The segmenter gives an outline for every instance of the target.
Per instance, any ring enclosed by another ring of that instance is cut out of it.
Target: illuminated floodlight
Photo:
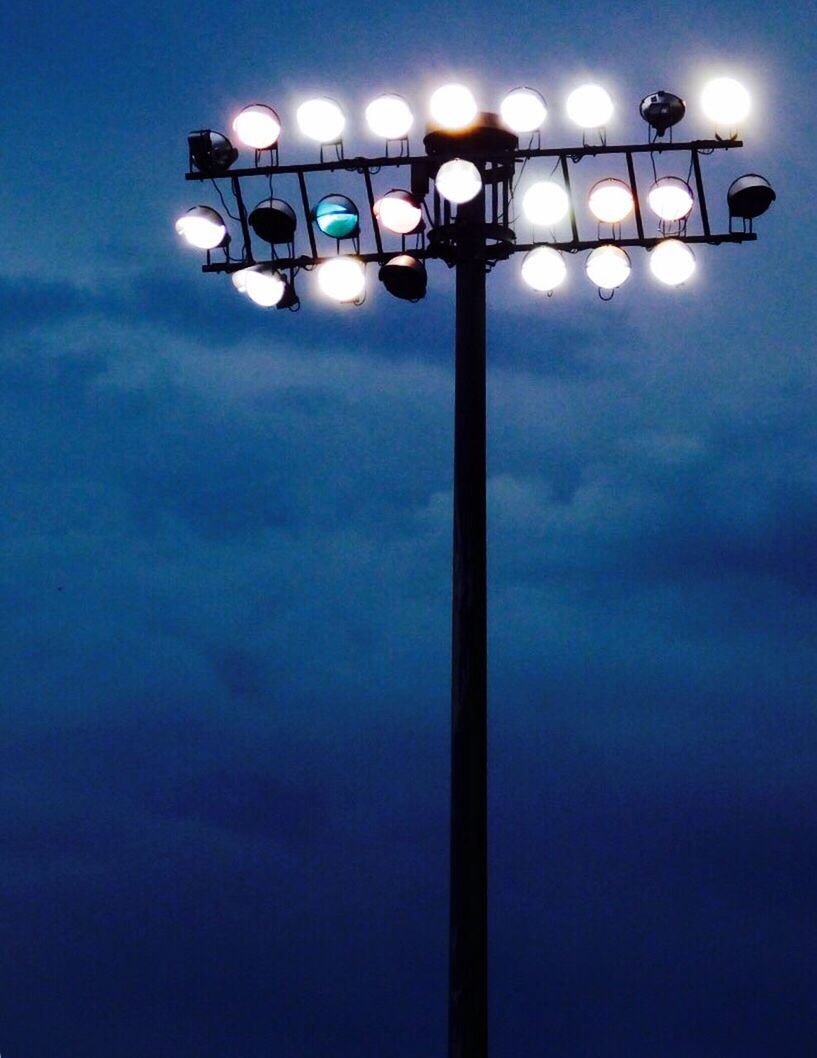
[[[365,290],[365,268],[362,262],[356,258],[347,256],[338,256],[325,261],[317,269],[318,284],[322,292],[331,299],[340,302],[353,302],[360,299]]]
[[[502,101],[500,108],[500,114],[504,123],[515,133],[531,133],[540,128],[547,116],[547,109],[544,98],[537,90],[526,87],[520,87],[508,93]]]
[[[588,196],[588,205],[594,216],[600,221],[611,224],[617,224],[624,220],[632,211],[634,207],[632,192],[625,182],[616,178],[606,178],[593,185]]]
[[[437,89],[432,95],[430,101],[430,111],[432,119],[442,128],[454,131],[463,129],[472,124],[478,113],[478,108],[474,95],[466,86],[459,84],[448,84]]]
[[[448,201],[454,204],[461,204],[470,201],[478,195],[482,188],[482,179],[478,169],[473,163],[467,160],[457,158],[444,163],[439,169],[435,178],[435,185],[440,195]]]
[[[600,290],[614,290],[623,284],[629,277],[631,270],[631,265],[629,256],[623,248],[613,245],[603,245],[592,251],[586,262],[586,271],[589,278]]]
[[[644,97],[640,104],[640,114],[659,137],[664,135],[668,129],[679,123],[684,117],[686,110],[686,105],[683,99],[672,93],[662,90]]]
[[[648,202],[652,210],[662,221],[673,222],[682,220],[689,216],[694,204],[691,188],[682,178],[669,176],[660,178],[654,183],[648,194]]]
[[[221,215],[215,210],[209,207],[199,205],[191,208],[175,222],[175,231],[184,238],[188,244],[196,248],[208,251],[222,246],[228,239],[227,230]]]
[[[410,192],[400,189],[395,189],[390,191],[375,203],[373,211],[380,224],[393,233],[404,235],[416,232],[423,226],[423,218],[421,205],[418,201]]]
[[[406,137],[414,121],[413,114],[409,105],[404,98],[396,94],[384,94],[371,101],[366,108],[365,115],[368,125],[373,134],[383,139],[390,140],[402,139]]]
[[[321,145],[339,143],[345,126],[345,116],[339,104],[334,100],[324,97],[320,97],[303,102],[296,111],[296,120],[303,135]]]
[[[701,95],[701,105],[704,113],[717,127],[733,129],[745,119],[749,112],[751,104],[749,93],[743,85],[730,77],[721,77],[708,82]]]
[[[232,126],[234,131],[244,145],[259,150],[267,150],[271,148],[277,143],[281,130],[281,124],[279,116],[273,108],[265,104],[256,103],[243,108],[234,120]]]
[[[600,86],[593,84],[586,84],[576,89],[567,97],[567,112],[570,119],[583,129],[595,129],[605,126],[613,114],[613,102],[608,92]]]
[[[557,224],[567,216],[570,208],[570,201],[567,193],[563,186],[553,181],[537,181],[528,188],[524,195],[522,202],[522,208],[525,215],[533,224],[551,227]]]
[[[250,225],[258,237],[271,244],[289,243],[293,241],[297,225],[297,217],[291,206],[283,200],[273,197],[262,201],[250,212],[248,220]]]
[[[238,270],[232,274],[232,281],[236,290],[246,295],[255,303],[262,307],[273,307],[279,304],[285,293],[287,285],[286,279],[278,271],[268,264],[259,264]]]
[[[666,239],[659,242],[651,251],[649,257],[650,269],[654,277],[664,284],[671,286],[680,285],[690,278],[695,269],[695,257],[691,250],[682,242],[676,239]]]
[[[543,292],[550,293],[564,282],[567,272],[562,254],[551,247],[537,247],[526,254],[522,263],[521,270],[523,279],[532,289]]]
[[[312,217],[321,232],[335,239],[355,238],[359,233],[359,212],[355,204],[348,197],[338,194],[330,194],[319,200],[312,211]]]
[[[223,134],[210,130],[198,130],[188,135],[188,143],[191,165],[204,175],[217,176],[226,172],[238,157],[239,152]]]
[[[727,197],[730,217],[737,217],[746,220],[752,220],[765,212],[777,197],[768,180],[758,174],[746,174],[733,181],[728,190]]]
[[[399,299],[415,302],[424,297],[427,289],[427,273],[424,264],[413,256],[406,254],[400,254],[385,262],[379,272],[379,278],[383,283],[388,292]]]

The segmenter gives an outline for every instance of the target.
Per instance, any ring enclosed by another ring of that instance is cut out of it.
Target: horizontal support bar
[[[576,161],[585,157],[601,155],[689,151],[704,152],[742,148],[742,140],[714,140],[692,141],[684,143],[658,143],[623,145],[585,145],[569,148],[540,148],[518,149],[513,152],[468,152],[467,158],[476,161],[509,161],[512,156],[517,163],[532,158],[568,158]],[[215,179],[325,172],[343,171],[352,172],[402,166],[430,159],[436,164],[457,156],[455,150],[449,154],[404,156],[361,157],[291,165],[261,166],[228,170]],[[208,181],[215,178],[198,172],[188,172],[185,176],[188,181]]]
[[[505,260],[514,253],[525,252],[544,246],[570,253],[581,252],[612,244],[623,247],[640,247],[649,250],[665,239],[657,238],[550,242],[536,242],[516,245],[486,246],[486,260]],[[447,255],[444,251],[430,247],[423,249],[396,249],[392,252],[355,254],[349,255],[365,264],[372,263],[383,264],[395,256],[406,253],[420,260],[445,260]],[[756,233],[740,233],[683,236],[673,237],[679,241],[691,244],[701,244],[742,243],[756,240]],[[295,258],[277,259],[259,263],[269,264],[280,270],[312,268],[338,255],[316,256],[303,255]],[[231,261],[204,265],[201,270],[206,273],[233,273],[249,266],[246,262]],[[493,257],[490,251],[496,249],[496,253]]]

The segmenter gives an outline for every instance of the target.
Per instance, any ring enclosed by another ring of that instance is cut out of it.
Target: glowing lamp
[[[191,208],[181,217],[176,221],[175,228],[176,232],[183,237],[190,246],[208,251],[219,247],[225,244],[229,238],[225,224],[220,214],[210,207],[198,205]]]
[[[270,106],[263,104],[251,104],[240,111],[234,120],[232,126],[234,131],[242,143],[257,150],[266,150],[271,148],[277,143],[281,130],[280,120],[275,110]]]
[[[727,193],[727,198],[730,216],[750,220],[762,215],[777,197],[768,180],[757,174],[747,174],[736,179],[730,186]]]
[[[658,179],[653,185],[648,194],[648,203],[655,214],[663,221],[672,222],[681,220],[688,217],[693,207],[693,197],[691,189],[685,180],[670,176]]]
[[[732,78],[722,77],[710,81],[705,87],[701,96],[701,104],[704,114],[717,126],[732,129],[747,117],[750,109],[750,96],[744,86]]]
[[[379,272],[379,278],[383,283],[389,293],[400,299],[415,302],[423,298],[427,288],[427,272],[421,261],[408,254],[401,254],[390,259],[382,266]]]
[[[562,255],[552,247],[538,247],[527,253],[523,260],[521,270],[524,281],[534,290],[550,293],[564,282],[566,275],[566,268]]]
[[[596,286],[603,290],[614,290],[623,284],[629,277],[631,270],[631,265],[629,256],[623,248],[613,245],[603,245],[592,251],[587,260],[586,271],[589,278]]]
[[[371,101],[366,108],[365,115],[367,123],[373,134],[383,139],[390,140],[402,139],[406,137],[413,124],[413,115],[408,103],[403,97],[395,94],[384,94]]]
[[[642,99],[639,110],[642,117],[659,137],[664,135],[669,128],[674,126],[682,120],[686,111],[686,104],[680,97],[666,91],[662,90],[651,94]]]
[[[567,110],[568,116],[575,124],[584,129],[595,129],[605,126],[613,114],[613,105],[611,97],[605,89],[600,86],[592,84],[586,84],[576,89],[567,97]]]
[[[522,206],[525,216],[534,224],[546,226],[554,226],[567,216],[570,206],[569,198],[564,188],[559,184],[552,181],[537,181],[528,188],[523,197]]]
[[[291,206],[283,200],[275,198],[269,198],[259,203],[251,212],[248,219],[250,225],[257,236],[263,240],[271,244],[289,243],[293,241],[297,224],[297,217]]]
[[[373,212],[375,216],[386,229],[397,234],[404,235],[416,232],[423,226],[423,219],[421,206],[417,200],[410,192],[398,188],[390,191],[375,203]]]
[[[433,121],[442,128],[450,130],[461,130],[472,124],[478,113],[478,107],[474,96],[466,86],[459,84],[448,84],[437,89],[432,95],[430,101],[430,111]]]
[[[190,161],[193,168],[206,175],[213,176],[221,175],[228,170],[238,157],[238,151],[224,135],[210,130],[199,130],[188,134],[188,142]]]
[[[591,211],[598,220],[610,224],[617,224],[624,220],[633,211],[634,205],[631,189],[623,181],[615,178],[609,178],[599,181],[591,188],[588,199],[588,204]]]
[[[448,201],[454,204],[461,204],[470,201],[478,195],[482,188],[482,179],[478,169],[472,162],[464,159],[453,159],[440,166],[435,178],[435,185],[440,195]]]
[[[671,286],[676,286],[681,284],[691,277],[695,269],[695,259],[691,250],[681,241],[674,239],[666,239],[659,242],[652,250],[649,257],[650,269],[654,277],[664,284]]]
[[[503,100],[500,107],[500,114],[503,121],[514,133],[530,133],[540,128],[547,116],[547,108],[543,97],[537,90],[526,87],[520,87],[510,92]]]
[[[337,194],[330,194],[319,200],[312,211],[312,218],[321,232],[335,239],[355,238],[359,233],[359,213],[357,207],[348,197]]]
[[[232,274],[232,281],[236,290],[246,295],[255,303],[263,307],[274,307],[280,302],[284,295],[287,283],[284,277],[270,265],[260,264],[241,269]]]
[[[318,284],[322,292],[331,299],[340,302],[353,302],[360,299],[365,289],[365,269],[363,263],[355,257],[339,256],[325,261],[317,268]]]
[[[345,116],[338,103],[328,98],[320,97],[301,103],[296,112],[296,118],[299,128],[304,136],[320,144],[331,144],[340,142],[345,125]]]

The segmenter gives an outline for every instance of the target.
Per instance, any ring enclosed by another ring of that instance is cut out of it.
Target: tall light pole
[[[523,275],[532,288],[551,294],[565,274],[563,255],[589,251],[587,274],[607,300],[630,274],[629,247],[651,250],[651,272],[662,282],[675,286],[688,278],[695,264],[689,245],[754,241],[752,223],[776,197],[767,180],[753,173],[736,178],[727,192],[729,230],[713,232],[702,174],[701,156],[743,147],[734,130],[748,106],[742,86],[724,77],[706,88],[702,104],[721,133],[714,138],[675,143],[671,133],[687,109],[681,97],[662,91],[643,98],[639,111],[649,127],[646,142],[610,147],[604,129],[612,104],[604,90],[589,84],[570,94],[567,111],[584,130],[580,146],[542,147],[538,128],[547,113],[542,97],[534,89],[517,89],[503,100],[502,115],[479,113],[468,90],[448,85],[431,98],[435,121],[424,136],[425,153],[412,154],[409,147],[410,108],[400,96],[382,96],[366,109],[369,123],[387,143],[378,156],[345,158],[342,139],[345,117],[333,99],[310,100],[297,110],[301,131],[320,145],[320,161],[286,165],[279,162],[280,117],[266,104],[251,104],[235,118],[234,129],[255,154],[251,167],[237,167],[238,153],[226,137],[207,129],[190,134],[188,181],[228,181],[243,249],[234,257],[224,217],[209,206],[195,206],[176,223],[180,233],[208,254],[203,271],[231,274],[236,287],[262,306],[299,308],[295,277],[316,267],[320,286],[331,298],[359,304],[365,297],[365,265],[376,263],[385,289],[398,298],[418,302],[426,292],[426,262],[437,258],[456,270],[452,640],[449,986],[449,1058],[488,1058],[486,416],[486,274],[497,262],[524,252]],[[527,216],[547,234],[524,244],[518,241],[511,212],[521,170],[537,159],[552,163],[560,178],[531,184]],[[609,158],[625,176],[609,176],[592,185],[587,204],[595,223],[594,237],[581,237],[579,204],[571,171],[588,157]],[[345,195],[328,195],[313,203],[306,184],[312,175],[343,171],[362,175],[368,206],[365,218]],[[306,234],[299,233],[296,209],[272,194],[273,181],[295,180]],[[407,167],[410,187],[375,196],[373,178]],[[651,162],[653,180],[646,199],[657,229],[649,233],[637,178],[637,163]],[[688,159],[687,177],[658,176],[655,159]],[[269,180],[269,194],[247,213],[245,187]],[[361,221],[374,242],[374,251],[360,252]],[[334,253],[319,252],[320,238],[334,242]],[[268,246],[260,263],[255,255],[259,242]],[[531,136],[527,148],[518,145],[522,133]],[[351,241],[353,253],[340,253]]]

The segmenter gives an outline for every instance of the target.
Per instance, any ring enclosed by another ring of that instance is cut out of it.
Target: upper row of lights
[[[704,86],[699,102],[705,115],[717,128],[733,130],[746,118],[750,108],[750,95],[742,84],[729,77],[719,77]],[[338,103],[330,98],[320,97],[303,102],[296,110],[296,121],[303,136],[323,145],[340,142],[346,125],[346,116]],[[429,100],[430,119],[439,127],[453,131],[464,130],[474,123],[479,113],[477,101],[469,88],[460,84],[448,84],[437,89]],[[397,94],[383,94],[369,103],[365,111],[366,122],[374,135],[386,140],[405,139],[414,124],[414,115],[407,101]],[[283,127],[278,113],[268,104],[256,103],[244,108],[233,121],[233,130],[244,145],[257,150],[269,150],[277,145]],[[544,98],[535,88],[520,87],[507,94],[501,102],[500,117],[507,127],[517,134],[535,133],[545,123],[548,112]],[[614,104],[607,90],[596,84],[585,84],[571,92],[566,101],[567,116],[580,128],[590,130],[605,127],[614,113]],[[683,117],[685,105],[681,99],[668,93],[659,94],[678,102],[672,118],[661,131],[647,114],[651,95],[642,100],[641,114],[661,134]]]

